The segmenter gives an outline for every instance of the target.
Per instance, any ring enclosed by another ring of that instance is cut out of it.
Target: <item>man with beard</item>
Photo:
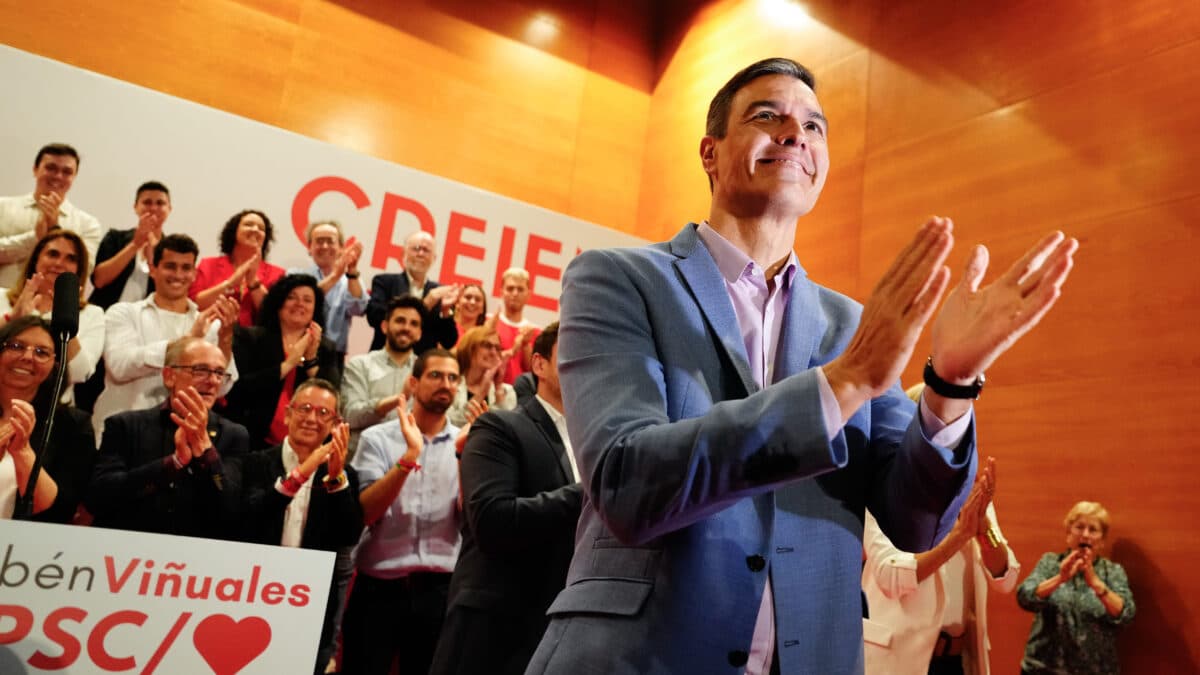
[[[105,421],[105,432],[85,505],[95,517],[94,525],[136,531],[234,540],[233,519],[237,512],[238,481],[226,476],[225,462],[246,455],[250,443],[246,428],[224,419],[211,410],[223,385],[230,379],[226,356],[219,347],[196,336],[179,337],[168,346],[161,376],[169,397],[166,405],[114,414]]]
[[[367,321],[376,331],[370,348],[377,349],[383,346],[385,339],[383,327],[390,301],[395,297],[411,296],[423,301],[424,332],[415,349],[418,355],[430,348],[437,346],[449,349],[455,345],[459,334],[452,314],[462,287],[457,284],[444,286],[427,276],[436,258],[435,242],[432,235],[419,229],[405,240],[404,271],[398,274],[392,273],[376,275],[373,279],[367,311]]]
[[[416,403],[409,412],[405,395],[398,398],[398,421],[388,421],[365,430],[360,440],[360,447],[351,464],[360,477],[362,506],[367,529],[357,552],[357,573],[343,624],[344,646],[343,673],[358,675],[387,675],[398,656],[400,673],[427,673],[445,614],[449,583],[459,550],[459,477],[454,442],[459,430],[445,418],[461,376],[456,358],[445,349],[434,348],[421,355],[414,364],[409,385]]]
[[[416,356],[414,346],[421,340],[422,331],[423,303],[418,299],[404,294],[389,301],[386,320],[382,325],[386,339],[383,347],[352,358],[347,362],[342,382],[342,416],[352,429],[349,447],[351,457],[356,452],[359,434],[368,427],[396,418],[397,401],[409,379]]]
[[[169,342],[185,336],[203,338],[218,346],[228,366],[229,377],[218,392],[218,397],[226,394],[237,379],[237,370],[232,357],[233,329],[237,322],[238,302],[226,296],[201,312],[186,294],[196,275],[198,245],[188,235],[172,234],[164,237],[155,245],[149,274],[154,285],[154,292],[150,297],[134,302],[118,302],[109,308],[105,316],[104,387],[95,403],[93,421],[96,436],[100,440],[105,419],[114,413],[156,406],[168,399],[162,374]]]

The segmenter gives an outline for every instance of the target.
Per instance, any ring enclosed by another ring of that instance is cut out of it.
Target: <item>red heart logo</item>
[[[216,675],[235,675],[256,658],[269,646],[271,639],[271,629],[267,621],[259,617],[248,617],[236,622],[226,614],[216,614],[208,617],[199,623],[194,630],[193,642],[197,650]]]

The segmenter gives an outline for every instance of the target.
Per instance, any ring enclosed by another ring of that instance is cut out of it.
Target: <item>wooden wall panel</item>
[[[564,213],[636,233],[638,173],[653,70],[652,19],[645,0],[610,6],[597,0],[560,0],[550,3],[516,0],[489,3],[363,0],[174,0],[155,2],[29,4],[0,0],[0,42]],[[527,27],[538,16],[558,27],[558,35],[534,40]]]
[[[1200,5],[1165,0],[1040,3],[878,2],[806,2],[814,23],[792,26],[783,38],[779,25],[753,27],[763,3],[710,2],[669,43],[673,51],[660,55],[645,152],[640,213],[673,233],[683,209],[704,210],[709,200],[694,156],[704,105],[728,75],[757,58],[779,54],[796,58],[816,71],[819,95],[830,119],[831,175],[821,202],[799,225],[796,250],[813,277],[862,299],[922,220],[935,213],[955,217],[958,246],[950,261],[957,280],[971,242],[985,242],[992,252],[993,279],[1043,233],[1059,227],[1081,239],[1077,268],[1057,309],[989,371],[990,382],[978,407],[980,448],[1000,461],[999,516],[1028,574],[1042,553],[1063,546],[1061,517],[1078,498],[1101,499],[1114,514],[1114,555],[1130,572],[1140,614],[1122,636],[1124,673],[1195,672],[1200,658],[1189,637],[1200,630],[1200,618],[1189,608],[1200,599],[1200,583],[1188,563],[1200,555],[1200,538],[1179,531],[1179,524],[1200,515],[1200,492],[1190,486],[1200,444],[1186,426],[1200,403],[1200,361],[1195,354],[1200,322],[1200,272],[1193,261],[1200,237],[1200,190],[1193,178],[1200,145]],[[993,666],[997,672],[1016,672],[1032,617],[1008,597],[992,604]],[[905,382],[919,380],[919,357],[907,368]],[[927,336],[916,353],[929,350]]]

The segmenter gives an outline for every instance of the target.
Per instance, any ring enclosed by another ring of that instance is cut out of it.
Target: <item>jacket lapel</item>
[[[697,235],[695,224],[688,224],[670,243],[670,250],[680,258],[674,264],[692,294],[698,309],[705,318],[714,334],[718,336],[720,345],[735,369],[747,393],[755,392],[759,388],[753,379],[737,319],[723,278],[712,257]]]
[[[524,412],[533,422],[545,438],[548,446],[554,453],[565,484],[571,484],[575,482],[569,459],[566,455],[566,450],[556,426],[539,401],[535,397],[529,399],[523,406]]]
[[[817,351],[821,337],[825,334],[827,325],[826,317],[819,303],[817,286],[808,280],[802,268],[797,267],[786,309],[776,357],[776,369],[780,378],[802,372],[817,364],[812,363],[813,355]]]

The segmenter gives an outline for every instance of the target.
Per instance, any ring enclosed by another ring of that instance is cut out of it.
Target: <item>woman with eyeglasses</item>
[[[284,276],[267,293],[262,304],[257,325],[251,328],[235,328],[233,350],[240,378],[229,393],[224,413],[226,417],[245,426],[250,433],[251,451],[281,443],[287,432],[286,411],[296,387],[309,378],[319,377],[340,386],[340,374],[334,344],[322,335],[324,320],[324,297],[314,277],[302,274]]]
[[[457,302],[454,309],[456,325],[459,339],[455,346],[455,350],[462,344],[463,338],[469,330],[478,326],[483,326],[487,316],[487,304],[486,293],[481,285],[472,283],[463,286]]]
[[[94,436],[88,415],[72,407],[59,405],[50,440],[45,448],[41,447],[44,424],[52,404],[52,383],[47,381],[55,366],[55,346],[46,321],[38,316],[24,316],[10,321],[0,328],[0,518],[12,518],[18,496],[23,495],[37,454],[44,453],[42,470],[36,483],[33,498],[34,519],[49,522],[70,523],[90,477],[96,453]]]
[[[502,356],[499,337],[493,325],[484,325],[472,328],[464,333],[457,346],[456,355],[462,375],[459,381],[456,396],[447,414],[447,419],[453,424],[461,428],[468,422],[468,404],[472,401],[486,403],[486,409],[514,410],[517,404],[517,398],[512,386],[503,382],[505,360]]]
[[[68,272],[76,274],[79,279],[79,309],[78,332],[67,344],[67,384],[64,388],[63,403],[73,403],[73,384],[86,381],[95,371],[104,349],[105,333],[104,312],[100,307],[88,304],[83,293],[88,273],[88,253],[83,240],[73,231],[54,228],[37,242],[26,264],[21,281],[12,289],[0,289],[0,319],[5,322],[25,316],[37,316],[49,319],[54,305],[55,283],[60,274]]]
[[[1062,673],[1089,675],[1114,675],[1120,672],[1116,638],[1119,628],[1132,620],[1137,611],[1123,566],[1104,557],[1109,526],[1109,513],[1099,502],[1080,501],[1071,508],[1064,520],[1067,547],[1065,551],[1045,553],[1032,573],[1020,586],[1017,593],[1018,605],[1035,614],[1022,663],[1022,675],[1051,675]]]
[[[241,305],[238,320],[239,326],[250,327],[255,326],[270,287],[285,275],[284,268],[265,262],[274,237],[273,225],[264,212],[252,209],[245,209],[233,215],[223,227],[219,239],[221,255],[201,259],[196,268],[196,276],[188,295],[202,311],[224,295],[237,298]]]

